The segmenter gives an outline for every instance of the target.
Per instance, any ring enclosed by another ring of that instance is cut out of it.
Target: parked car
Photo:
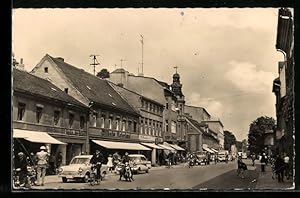
[[[218,160],[219,162],[226,161],[226,153],[227,155],[226,151],[219,151],[218,154]]]
[[[89,163],[91,158],[92,158],[92,155],[81,155],[77,156],[74,156],[69,165],[63,166],[60,168],[59,169],[58,176],[62,178],[62,182],[66,183],[69,179],[76,180],[80,180],[84,182],[89,182],[89,178],[91,171],[91,164]],[[108,172],[108,168],[106,164],[102,164],[101,171],[102,176],[106,176],[104,175]]]
[[[197,158],[198,165],[203,165],[201,164],[206,165],[207,163],[207,161],[206,154],[202,152],[200,152],[196,154]]]
[[[145,171],[147,174],[151,168],[151,161],[148,161],[146,157],[144,155],[140,154],[130,154],[128,155],[130,159],[133,163],[132,169],[133,173],[137,173],[143,171]]]

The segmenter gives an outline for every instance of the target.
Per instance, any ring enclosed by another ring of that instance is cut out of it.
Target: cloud
[[[261,70],[257,70],[257,66],[251,63],[245,62],[230,61],[229,65],[231,68],[227,73],[226,71],[225,78],[228,80],[238,88],[246,92],[262,93],[269,92],[270,92],[271,88],[271,82],[274,80],[275,76],[274,74],[270,72],[266,72]]]
[[[202,98],[200,94],[196,92],[194,92],[187,96],[186,101],[188,105],[203,107],[209,112],[212,117],[222,117],[222,116],[225,111],[224,106],[220,101],[216,100],[213,98]]]

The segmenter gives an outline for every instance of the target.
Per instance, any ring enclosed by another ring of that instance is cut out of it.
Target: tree
[[[224,149],[227,150],[231,151],[231,145],[235,145],[236,143],[236,138],[234,134],[232,132],[228,131],[224,131]]]
[[[264,134],[266,131],[267,130],[273,130],[273,129],[275,125],[275,121],[272,117],[262,116],[258,118],[251,123],[249,130],[248,138],[249,150],[252,153],[259,154],[263,151],[264,147]]]
[[[102,69],[101,71],[97,73],[97,77],[104,79],[105,78],[109,78],[110,76],[110,74],[107,69]]]

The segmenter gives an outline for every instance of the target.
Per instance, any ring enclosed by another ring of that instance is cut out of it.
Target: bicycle
[[[92,186],[98,184],[100,184],[101,180],[101,174],[99,179],[98,180],[97,175],[97,165],[92,165],[91,167],[91,171],[89,177],[90,185]]]

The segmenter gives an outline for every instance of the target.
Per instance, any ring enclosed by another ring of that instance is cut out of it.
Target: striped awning
[[[169,144],[169,145],[178,151],[184,151],[186,150],[181,147],[177,145],[173,144]]]
[[[95,143],[99,145],[108,149],[114,149],[131,150],[152,150],[138,143],[133,143],[121,142],[109,141],[95,140],[91,140]]]
[[[165,149],[153,143],[141,143],[141,144],[151,148],[158,149]]]

